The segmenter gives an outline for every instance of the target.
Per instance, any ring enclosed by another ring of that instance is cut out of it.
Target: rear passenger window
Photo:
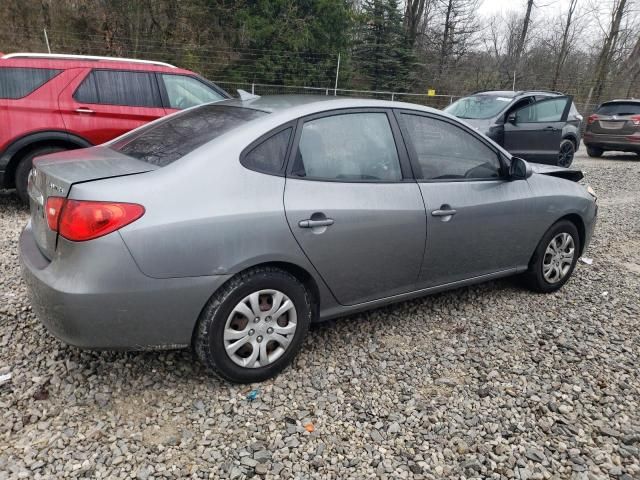
[[[450,123],[429,117],[402,113],[401,118],[417,157],[420,172],[415,172],[419,179],[428,180],[447,180],[466,179],[470,180],[499,178],[501,165],[496,152],[491,149],[470,133]]]
[[[0,98],[7,99],[18,99],[26,96],[33,92],[58,74],[63,70],[36,68],[12,68],[0,68]]]
[[[268,138],[248,152],[241,160],[242,165],[249,169],[271,174],[280,174],[284,165],[287,149],[292,132],[292,128],[288,128]]]
[[[153,73],[105,70],[93,70],[85,79],[76,91],[74,97],[80,103],[149,107],[160,107],[161,103],[158,89]]]
[[[304,123],[292,172],[293,176],[322,180],[353,181],[400,181],[402,177],[397,150],[388,118],[386,113],[371,112],[342,114],[319,118]]]

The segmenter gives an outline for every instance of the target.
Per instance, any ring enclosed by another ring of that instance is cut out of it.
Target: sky
[[[484,0],[479,10],[479,13],[486,16],[501,12],[502,11],[506,12],[510,10],[519,10],[524,11],[526,3],[526,0]],[[554,13],[566,10],[569,0],[537,0],[535,3],[538,12],[543,12]]]

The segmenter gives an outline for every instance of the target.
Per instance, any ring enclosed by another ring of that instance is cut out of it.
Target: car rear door
[[[292,232],[300,246],[341,304],[352,305],[410,291],[414,288],[423,258],[426,230],[424,205],[419,187],[412,178],[405,147],[401,142],[395,121],[390,112],[382,109],[336,111],[299,120],[289,165],[284,196],[285,212]]]
[[[182,74],[164,73],[157,73],[156,75],[165,110],[167,114],[204,103],[220,101],[228,98],[226,94],[218,89],[213,85],[195,76],[191,76]]]
[[[563,128],[567,120],[572,102],[572,96],[556,96],[535,102],[510,112],[504,127],[504,147],[512,154],[528,161],[553,164],[557,163],[560,144],[562,140]]]
[[[419,283],[420,288],[428,288],[488,275],[507,272],[526,265],[538,239],[532,238],[528,231],[531,192],[527,181],[511,181],[506,174],[506,165],[502,164],[499,153],[485,139],[448,119],[413,111],[398,111],[397,117],[407,144],[414,171],[426,205],[427,243]]]
[[[79,77],[60,93],[58,102],[67,130],[86,139],[94,144],[103,143],[146,123],[165,115],[156,79],[154,73],[139,71],[87,69],[86,75]]]

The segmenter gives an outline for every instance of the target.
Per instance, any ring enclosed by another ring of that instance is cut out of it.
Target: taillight
[[[145,212],[144,207],[137,204],[113,202],[74,200],[67,200],[61,197],[50,197],[47,201],[47,219],[50,228],[65,238],[74,241],[85,241],[97,238],[113,232],[139,219]]]
[[[593,114],[589,116],[587,122],[589,126],[599,119],[598,115],[597,114]]]
[[[636,115],[631,117],[631,121],[634,126],[640,126],[640,115]]]
[[[58,197],[52,196],[47,199],[46,208],[46,217],[49,228],[54,231],[58,231],[58,225],[61,211],[65,201],[65,197]]]

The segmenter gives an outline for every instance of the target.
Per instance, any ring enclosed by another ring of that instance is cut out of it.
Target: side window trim
[[[303,126],[307,122],[322,118],[340,115],[362,113],[385,113],[393,136],[402,175],[402,179],[398,181],[374,180],[358,180],[352,179],[348,181],[340,179],[303,178],[307,181],[336,182],[334,183],[404,183],[406,182],[415,183],[415,179],[413,174],[413,170],[406,147],[402,138],[399,126],[394,116],[392,109],[377,107],[358,107],[354,108],[345,108],[325,111],[301,117],[295,121],[296,125],[295,131],[293,135],[287,158],[285,171],[287,178],[302,179],[292,174],[297,150],[302,133]]]
[[[548,123],[565,122],[567,121],[569,112],[573,103],[573,96],[569,95],[564,95],[562,96],[548,97],[538,100],[514,110],[510,113],[518,114],[516,113],[525,108],[532,107],[546,102],[555,101],[562,99],[566,101],[560,120],[554,121],[526,121],[522,121],[518,123],[531,124]]]
[[[239,160],[243,167],[249,170],[265,174],[284,177],[286,173],[292,148],[297,132],[297,121],[294,120],[281,125],[264,134],[257,139],[253,141],[243,149],[240,155]],[[269,171],[252,167],[247,165],[245,159],[255,148],[287,129],[291,129],[291,135],[290,135],[285,155],[283,165],[279,172]]]
[[[83,103],[99,105],[131,107],[136,108],[163,108],[163,103],[155,74],[156,73],[142,70],[111,69],[105,68],[92,68],[76,88],[72,96],[73,100],[79,103]],[[143,105],[132,105],[124,104],[104,103],[100,102],[100,92],[98,88],[98,84],[93,73],[97,71],[103,71],[125,73],[140,73],[148,75],[152,78],[151,83],[152,84],[154,101],[155,105],[151,106]],[[80,88],[90,77],[94,83],[98,103],[83,102],[78,100],[76,97],[77,93]]]
[[[498,150],[489,142],[475,131],[446,117],[428,112],[406,109],[392,109],[403,138],[405,142],[412,168],[415,174],[416,181],[420,183],[444,183],[467,182],[502,182],[507,178],[508,172],[508,166],[502,153]],[[401,120],[401,114],[420,116],[447,123],[464,131],[483,144],[495,154],[500,165],[500,178],[487,178],[451,179],[423,179],[422,169],[419,162],[417,153],[409,134]]]

